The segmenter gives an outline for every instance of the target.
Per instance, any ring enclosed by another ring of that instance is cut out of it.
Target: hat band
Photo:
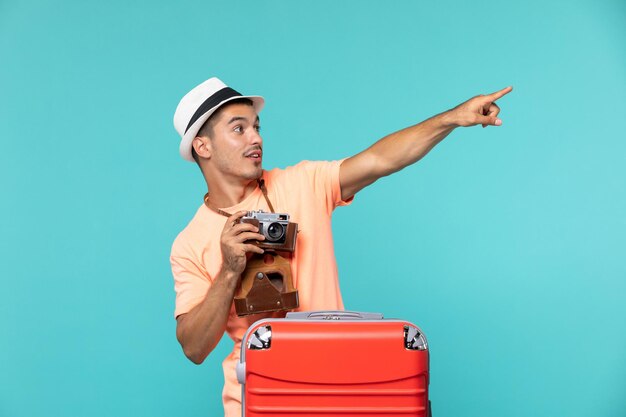
[[[225,87],[212,95],[203,102],[196,111],[192,117],[185,131],[185,135],[190,127],[203,115],[208,111],[222,102],[228,99],[233,97],[242,96],[239,92],[229,87]]]

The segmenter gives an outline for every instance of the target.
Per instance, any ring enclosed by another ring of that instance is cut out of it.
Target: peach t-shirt
[[[350,201],[342,201],[339,180],[339,168],[342,161],[324,162],[303,161],[295,166],[263,172],[269,199],[277,213],[289,213],[291,222],[299,223],[295,255],[290,260],[294,284],[299,293],[299,311],[319,310],[343,310],[343,304],[340,292],[331,228],[331,215],[336,206],[349,204]],[[202,301],[221,267],[222,261],[220,245],[220,236],[227,218],[209,209],[203,204],[187,226],[174,241],[170,259],[175,282],[176,300],[175,317],[185,314]],[[233,350],[223,363],[225,381],[223,398],[226,417],[239,417],[241,413],[241,387],[236,379],[235,368],[240,356],[241,341],[248,327],[257,320],[268,316],[282,317],[285,313],[259,314],[242,317],[237,317],[233,303],[225,330],[235,343]],[[270,210],[258,186],[255,191],[239,204],[223,209],[231,214],[241,210]]]

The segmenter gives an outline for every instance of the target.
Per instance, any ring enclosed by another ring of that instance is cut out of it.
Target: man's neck
[[[209,200],[212,206],[222,208],[231,207],[240,203],[248,197],[258,186],[256,179],[245,182],[240,182],[232,183],[222,182],[218,184],[211,184],[207,180],[207,184],[209,191]]]

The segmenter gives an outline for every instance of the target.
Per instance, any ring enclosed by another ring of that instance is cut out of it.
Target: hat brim
[[[235,96],[224,100],[210,109],[194,122],[185,133],[181,141],[179,149],[180,154],[186,161],[195,162],[192,153],[192,143],[198,132],[207,119],[218,109],[225,104],[231,101],[244,98],[250,99],[257,114],[263,109],[265,101],[263,97],[259,96]]]

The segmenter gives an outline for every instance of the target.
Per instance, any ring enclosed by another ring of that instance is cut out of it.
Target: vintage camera
[[[253,224],[259,228],[259,233],[265,236],[265,241],[253,241],[254,244],[262,248],[277,251],[294,252],[298,228],[296,223],[289,222],[289,214],[283,213],[270,213],[259,210],[257,211],[249,211],[246,215],[241,218],[241,222]]]

